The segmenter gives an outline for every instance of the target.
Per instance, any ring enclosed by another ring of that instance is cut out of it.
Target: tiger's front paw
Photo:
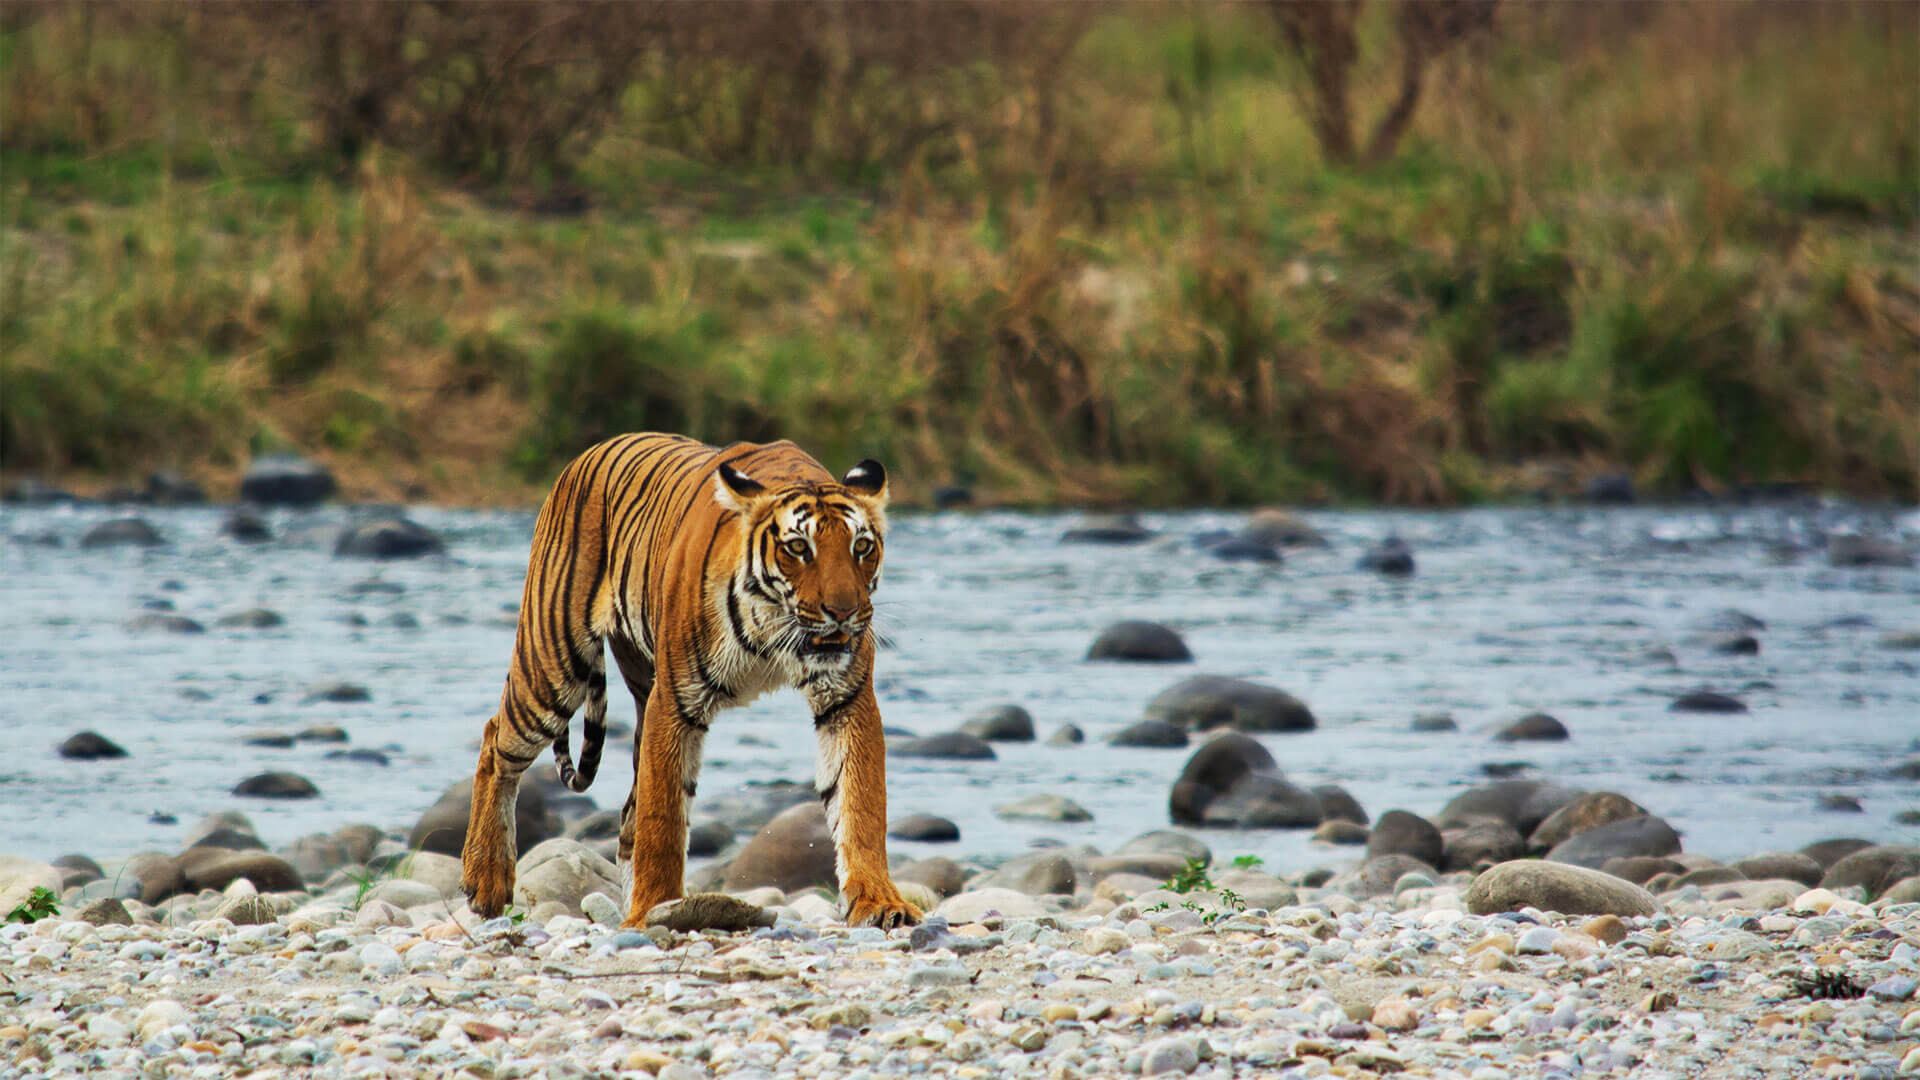
[[[485,918],[493,918],[502,914],[513,899],[514,867],[511,861],[470,857],[463,860],[462,887],[473,910]]]
[[[923,913],[914,905],[904,899],[889,880],[866,885],[850,884],[846,890],[845,917],[848,925],[857,927],[868,926],[885,929],[918,924]]]

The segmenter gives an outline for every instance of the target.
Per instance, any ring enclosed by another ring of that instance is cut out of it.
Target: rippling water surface
[[[1920,783],[1893,778],[1890,766],[1920,751],[1920,653],[1881,647],[1888,631],[1920,630],[1920,570],[1831,568],[1815,545],[1832,528],[1920,535],[1920,513],[1818,508],[1312,513],[1332,546],[1291,554],[1282,567],[1220,563],[1191,549],[1193,534],[1240,524],[1239,515],[1202,512],[1145,516],[1164,539],[1133,549],[1059,544],[1067,515],[897,514],[878,606],[894,645],[877,663],[885,721],[925,734],[953,728],[981,706],[1016,701],[1033,712],[1041,737],[1070,720],[1090,737],[1078,748],[998,744],[998,762],[891,761],[891,813],[937,812],[961,825],[960,845],[893,845],[924,853],[1015,854],[1042,836],[1107,848],[1166,822],[1166,793],[1190,751],[1108,748],[1102,738],[1138,717],[1150,696],[1192,672],[1250,676],[1295,693],[1318,715],[1317,731],[1261,737],[1294,781],[1344,784],[1374,816],[1395,806],[1430,815],[1492,762],[1530,761],[1528,775],[1623,792],[1671,820],[1691,850],[1729,857],[1843,834],[1915,842],[1920,829],[1893,823],[1895,812],[1920,805]],[[4,507],[0,534],[58,536],[62,546],[0,541],[0,711],[10,750],[0,765],[0,851],[45,858],[76,850],[106,859],[149,848],[172,851],[200,815],[239,806],[271,845],[360,820],[403,831],[446,786],[472,772],[476,737],[499,697],[534,515],[416,508],[408,514],[447,537],[448,556],[383,564],[331,556],[331,534],[354,510],[272,514],[273,543],[249,548],[218,535],[224,509],[145,510],[167,547],[79,551],[80,534],[123,509]],[[802,700],[783,692],[721,717],[708,741],[703,793],[774,778],[810,779],[813,732]],[[1099,628],[1123,617],[1163,620],[1186,636],[1196,663],[1121,666],[1081,659]],[[1350,857],[1291,832],[1210,833],[1217,853],[1257,853],[1282,872]],[[243,738],[327,723],[345,728],[353,746],[387,750],[386,768],[326,757],[336,746],[248,747]],[[993,817],[992,805],[1038,791],[1067,795],[1094,813],[1087,825],[1010,824]],[[1700,632],[1728,607],[1765,620],[1759,656],[1712,655]],[[1352,568],[1363,546],[1395,532],[1415,546],[1418,575],[1391,581]],[[287,804],[230,795],[242,777],[283,768],[311,778],[321,797]],[[1574,736],[1559,744],[1491,742],[1490,729],[1536,709],[1558,716]],[[1671,714],[1672,697],[1700,686],[1738,694],[1752,707],[1746,716]],[[130,750],[127,760],[62,761],[55,744],[90,727]],[[158,600],[208,626],[204,635],[133,631],[126,624]],[[610,751],[591,797],[617,809],[632,778],[625,753]],[[285,615],[285,626],[262,630],[215,628],[219,616],[256,606]],[[306,703],[308,686],[337,680],[366,686],[369,703]],[[1449,711],[1459,732],[1415,734],[1411,719]],[[1819,795],[1858,795],[1864,815],[1816,810]],[[154,810],[176,815],[181,825],[150,824]]]

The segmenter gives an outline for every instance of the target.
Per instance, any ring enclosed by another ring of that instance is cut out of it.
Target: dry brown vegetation
[[[1913,498],[1920,473],[1920,9],[1910,5],[1351,3],[947,3],[166,4],[10,5],[1,11],[0,466],[102,483],[160,464],[223,480],[253,448],[289,443],[329,459],[363,495],[522,502],[590,439],[628,427],[679,427],[714,440],[788,434],[832,457],[885,456],[908,492],[961,476],[1011,500],[1186,503],[1354,497],[1426,504],[1493,496],[1623,463],[1663,490],[1782,480]]]

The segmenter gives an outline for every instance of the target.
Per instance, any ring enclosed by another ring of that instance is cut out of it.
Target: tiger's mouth
[[[853,639],[843,631],[833,631],[825,633],[811,635],[804,639],[799,650],[801,655],[827,656],[840,655],[852,652]]]

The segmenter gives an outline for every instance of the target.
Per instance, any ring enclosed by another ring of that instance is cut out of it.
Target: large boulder
[[[1440,867],[1447,872],[1479,869],[1486,865],[1517,859],[1526,854],[1527,841],[1507,822],[1489,819],[1443,831],[1444,857]]]
[[[1545,819],[1526,840],[1532,850],[1543,852],[1582,832],[1619,821],[1647,816],[1648,810],[1624,796],[1613,792],[1603,791],[1584,794],[1566,804]]]
[[[788,808],[770,821],[749,840],[730,864],[722,886],[725,891],[734,892],[770,885],[790,894],[814,887],[836,888],[836,855],[824,808],[817,801]]]
[[[1075,823],[1092,821],[1091,813],[1074,801],[1063,796],[1051,794],[1037,794],[993,806],[993,814],[1002,820],[1062,823]]]
[[[1129,840],[1114,851],[1114,855],[1153,854],[1173,854],[1186,861],[1197,860],[1204,866],[1212,863],[1212,852],[1205,842],[1189,834],[1175,830],[1155,829],[1141,834]]]
[[[4,920],[7,914],[28,900],[35,889],[44,889],[57,898],[62,894],[62,875],[60,869],[48,863],[13,855],[0,855],[0,920]]]
[[[214,847],[194,847],[179,855],[178,862],[190,890],[223,890],[236,879],[245,878],[261,893],[298,890],[305,886],[298,872],[286,861],[265,851],[253,850],[236,850]]]
[[[976,922],[995,914],[1009,918],[1035,918],[1050,913],[1050,908],[1035,897],[1009,888],[989,887],[963,892],[944,901],[930,914],[947,920],[950,926]]]
[[[331,473],[323,466],[292,454],[263,455],[251,462],[241,480],[239,495],[242,500],[265,505],[312,506],[332,496],[338,487]]]
[[[346,530],[338,538],[334,550],[336,556],[385,559],[413,557],[444,552],[446,544],[438,535],[411,520],[396,517],[367,522]]]
[[[1566,741],[1570,736],[1569,731],[1561,721],[1545,713],[1535,711],[1514,721],[1497,732],[1494,737],[1498,741],[1512,742],[1519,741]]]
[[[957,824],[946,818],[928,813],[917,813],[894,821],[889,827],[888,836],[897,839],[922,842],[957,842],[960,838],[960,831]]]
[[[473,781],[469,778],[453,785],[423,813],[410,832],[407,845],[410,849],[430,851],[455,857],[462,855],[470,815]],[[525,854],[538,844],[561,834],[564,823],[548,809],[544,788],[524,776],[517,793],[515,834],[516,856]]]
[[[1791,880],[1810,888],[1819,884],[1825,869],[1810,856],[1798,851],[1773,851],[1760,853],[1735,861],[1732,866],[1748,878],[1754,880]]]
[[[1314,785],[1310,790],[1319,801],[1324,820],[1342,820],[1366,826],[1370,820],[1369,815],[1353,796],[1338,784]]]
[[[1018,705],[1008,704],[985,709],[961,725],[960,732],[987,741],[1006,741],[1029,742],[1035,739],[1034,723],[1028,710]]]
[[[1430,880],[1438,877],[1439,872],[1433,865],[1411,856],[1397,853],[1370,856],[1357,868],[1335,876],[1327,882],[1327,887],[1357,899],[1362,899],[1389,894],[1402,876],[1411,873],[1423,875]]]
[[[116,880],[125,891],[126,896],[139,899],[150,906],[189,890],[189,884],[178,860],[166,854],[148,852],[133,855],[109,879]]]
[[[1099,634],[1089,649],[1086,659],[1155,662],[1177,662],[1192,660],[1192,654],[1177,632],[1159,623],[1140,620],[1127,620],[1110,625]]]
[[[1876,898],[1902,879],[1920,875],[1920,846],[1898,845],[1878,845],[1856,851],[1840,859],[1826,870],[1820,881],[1820,887],[1833,890],[1857,886],[1865,889],[1869,898]]]
[[[1242,732],[1276,732],[1312,730],[1316,719],[1304,703],[1282,691],[1243,679],[1204,675],[1185,679],[1157,695],[1146,707],[1145,716],[1199,732],[1223,725]]]
[[[1414,573],[1415,561],[1410,547],[1399,537],[1389,537],[1362,553],[1357,562],[1357,568],[1391,576],[1407,576]]]
[[[1059,894],[1071,895],[1076,889],[1076,872],[1071,860],[1056,851],[1037,851],[1011,859],[975,883],[974,888],[1010,888],[1031,896]]]
[[[1175,783],[1170,798],[1170,816],[1176,824],[1202,825],[1206,806],[1243,779],[1253,774],[1278,772],[1277,764],[1265,747],[1249,736],[1231,733],[1208,740],[1192,754]]]
[[[1439,867],[1444,861],[1444,839],[1439,829],[1425,819],[1403,810],[1393,809],[1384,813],[1373,826],[1367,842],[1368,858],[1389,854],[1409,855],[1433,867]]]
[[[1212,827],[1241,828],[1315,828],[1322,820],[1319,801],[1312,793],[1288,781],[1278,773],[1254,773],[1243,778],[1206,804],[1200,823]]]
[[[1658,912],[1658,902],[1650,892],[1629,882],[1595,870],[1569,864],[1518,859],[1493,866],[1474,879],[1465,897],[1468,908],[1475,915],[1487,915],[1530,908],[1570,915],[1650,916]]]
[[[1679,834],[1663,819],[1649,815],[1610,823],[1576,834],[1553,848],[1545,855],[1548,861],[1573,864],[1600,871],[1610,858],[1633,856],[1670,856],[1682,851]]]
[[[558,837],[541,842],[519,858],[515,871],[514,902],[529,910],[547,902],[558,902],[571,913],[579,914],[584,897],[596,892],[612,897],[622,897],[621,874],[613,863],[578,841]]]
[[[1506,780],[1468,790],[1450,800],[1431,821],[1443,831],[1487,818],[1504,821],[1524,835],[1529,834],[1554,812],[1581,794],[1578,790],[1539,780]]]
[[[1821,867],[1823,872],[1845,857],[1859,851],[1876,846],[1874,841],[1856,837],[1841,837],[1817,841],[1799,849],[1800,853],[1807,855],[1815,860]]]
[[[939,896],[946,897],[956,895],[964,889],[968,876],[967,872],[951,859],[937,856],[911,862],[892,873],[896,883],[915,883],[926,887]]]

